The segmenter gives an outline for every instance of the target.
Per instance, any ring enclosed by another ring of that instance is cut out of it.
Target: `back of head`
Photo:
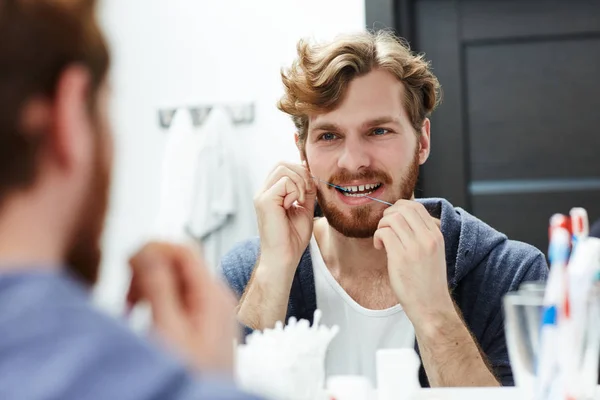
[[[404,105],[414,128],[418,133],[425,118],[429,116],[438,104],[440,97],[440,84],[431,71],[429,63],[420,55],[414,54],[406,43],[387,31],[363,32],[339,36],[330,42],[322,43],[312,43],[307,40],[301,40],[297,47],[298,56],[289,69],[282,71],[282,79],[286,92],[278,104],[278,108],[291,116],[298,130],[300,145],[304,142],[308,127],[309,115],[313,113],[328,112],[335,108],[342,100],[347,86],[354,78],[365,75],[376,69],[383,69],[393,74],[405,87]]]
[[[5,258],[22,260],[27,257],[44,260],[48,263],[64,263],[88,283],[96,282],[101,255],[99,241],[102,232],[109,182],[107,134],[108,129],[97,129],[106,126],[105,78],[109,65],[109,52],[95,17],[96,0],[0,0],[0,128],[0,213],[2,220],[4,246],[10,254],[1,254]]]
[[[107,47],[95,19],[95,0],[0,0],[0,100],[0,196],[0,207],[11,192],[25,189],[34,184],[38,168],[38,156],[45,141],[44,132],[35,132],[24,119],[24,108],[31,98],[40,97],[52,100],[58,80],[66,67],[76,64],[82,65],[89,71],[91,83],[88,98],[90,110],[94,109],[97,92],[108,70],[109,58]]]

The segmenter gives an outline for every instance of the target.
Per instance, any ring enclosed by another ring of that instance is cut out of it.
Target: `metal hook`
[[[203,124],[213,108],[212,106],[203,106],[201,107],[191,107],[188,109],[190,113],[192,118],[192,122],[194,127],[199,127]]]
[[[164,129],[168,129],[172,123],[172,122],[177,111],[177,108],[173,108],[171,109],[160,109],[159,112],[159,122],[160,126]]]
[[[231,105],[225,106],[232,120],[233,124],[237,125],[244,124],[248,124],[254,122],[255,112],[255,106],[254,103],[252,103],[241,105]]]

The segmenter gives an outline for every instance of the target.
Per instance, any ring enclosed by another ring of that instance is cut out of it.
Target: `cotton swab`
[[[336,185],[320,179],[314,176],[311,176],[315,179],[323,183],[340,190],[344,192],[349,192],[349,190],[340,186]],[[357,196],[363,197],[385,204],[389,206],[392,206],[393,204],[380,199],[363,194],[357,194]]]

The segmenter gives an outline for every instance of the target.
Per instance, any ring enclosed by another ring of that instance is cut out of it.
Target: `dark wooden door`
[[[393,2],[395,22],[403,27],[397,31],[408,38],[415,50],[426,53],[444,89],[444,101],[432,118],[432,156],[422,169],[421,195],[447,198],[457,206],[461,206],[512,238],[533,244],[545,251],[548,245],[547,228],[549,216],[557,212],[568,213],[571,207],[580,206],[587,208],[591,219],[600,218],[600,42],[600,0],[422,0]]]

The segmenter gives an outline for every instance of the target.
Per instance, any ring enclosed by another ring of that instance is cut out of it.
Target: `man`
[[[327,374],[363,374],[375,381],[375,350],[416,345],[422,360],[421,381],[423,386],[492,386],[513,384],[503,328],[502,296],[525,281],[546,279],[547,267],[543,254],[531,246],[511,240],[463,210],[442,199],[413,199],[420,165],[426,161],[430,152],[430,115],[439,101],[439,84],[427,62],[388,32],[343,35],[332,42],[317,44],[301,41],[298,46],[298,57],[290,69],[282,73],[285,94],[278,107],[291,116],[297,128],[296,141],[303,165],[282,163],[276,167],[255,199],[260,237],[238,245],[221,261],[224,275],[239,297],[238,319],[248,331],[272,327],[276,322],[293,316],[310,320],[316,307],[323,311],[323,324],[340,326],[340,332],[330,345],[326,363]],[[325,217],[312,220],[316,197]]]
[[[0,7],[0,164],[0,340],[0,398],[7,399],[248,399],[231,385],[232,356],[235,321],[233,297],[226,288],[211,281],[195,253],[182,247],[163,243],[152,243],[144,247],[131,261],[133,276],[129,300],[132,305],[143,299],[151,305],[156,330],[156,345],[138,338],[123,325],[95,310],[88,298],[89,290],[96,281],[100,259],[100,240],[107,203],[112,151],[107,116],[108,87],[106,81],[109,62],[108,52],[96,22],[93,0],[0,0]]]

